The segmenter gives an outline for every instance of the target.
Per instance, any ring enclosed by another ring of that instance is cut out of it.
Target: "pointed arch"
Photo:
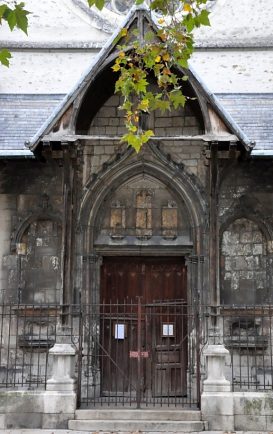
[[[83,245],[85,246],[85,251],[92,251],[94,247],[94,233],[93,229],[96,225],[96,219],[102,205],[106,203],[118,186],[140,174],[146,174],[161,182],[169,188],[179,198],[185,203],[188,213],[192,230],[193,248],[194,254],[200,255],[202,251],[204,242],[203,235],[207,219],[207,207],[204,193],[201,188],[194,175],[190,175],[184,171],[183,166],[170,161],[155,145],[149,144],[150,151],[157,157],[153,160],[147,156],[140,159],[135,156],[131,151],[127,151],[123,157],[87,183],[85,187],[85,193],[80,208],[78,223],[84,235]]]

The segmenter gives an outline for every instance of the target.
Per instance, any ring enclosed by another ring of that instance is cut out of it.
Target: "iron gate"
[[[144,305],[139,297],[137,301],[110,303],[90,306],[82,309],[82,331],[78,368],[79,402],[80,406],[115,405],[135,407],[154,405],[160,405],[198,407],[200,400],[200,341],[202,337],[199,314],[198,310],[185,304],[182,300],[170,301],[158,301]]]

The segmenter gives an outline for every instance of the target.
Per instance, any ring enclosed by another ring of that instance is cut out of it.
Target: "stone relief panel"
[[[178,217],[178,212],[177,205],[175,201],[168,201],[168,202],[167,206],[163,206],[162,209],[162,234],[165,239],[174,239],[177,237]]]
[[[245,218],[241,218],[236,220],[224,231],[221,246],[221,303],[228,304],[246,304],[250,305],[262,303],[268,301],[268,289],[267,262],[266,239],[256,223]]]
[[[135,207],[136,211],[136,236],[140,239],[149,239],[152,235],[152,206],[153,190],[147,190],[143,189],[136,193],[136,203]]]
[[[185,203],[174,194],[169,188],[159,181],[145,174],[144,174],[122,184],[104,204],[100,211],[96,221],[96,239],[95,243],[98,245],[147,245],[192,245],[190,224],[188,212]]]
[[[114,239],[122,239],[124,235],[126,221],[125,220],[126,216],[125,211],[125,207],[118,200],[113,202],[112,201],[110,212],[110,219],[111,237]]]

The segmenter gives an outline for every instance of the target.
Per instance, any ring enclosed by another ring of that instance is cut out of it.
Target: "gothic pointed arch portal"
[[[102,355],[96,366],[100,385],[100,398],[119,396],[152,400],[170,398],[184,400],[191,385],[187,380],[189,365],[188,353],[195,340],[187,338],[196,332],[188,320],[189,314],[187,303],[191,303],[198,285],[198,261],[194,261],[201,253],[205,222],[205,203],[194,179],[169,160],[167,165],[165,156],[151,144],[141,158],[129,150],[115,162],[89,181],[82,201],[79,222],[79,249],[83,250],[82,289],[82,299],[85,304],[93,306],[91,322],[85,329],[92,331],[93,335],[85,338],[91,339],[94,345],[98,345],[98,357]],[[142,390],[137,390],[140,375],[132,358],[138,351],[148,359],[141,364]],[[96,323],[94,328],[94,306],[98,306]],[[193,262],[196,262],[196,269],[193,273]],[[82,391],[88,390],[88,383]],[[94,344],[94,329],[96,336]]]
[[[102,173],[88,181],[85,187],[85,193],[81,205],[79,219],[78,244],[78,252],[83,256],[81,290],[84,302],[98,302],[100,298],[99,272],[94,273],[93,269],[99,269],[95,262],[101,262],[103,257],[116,256],[182,257],[186,259],[203,256],[206,243],[206,205],[202,191],[195,179],[187,174],[181,167],[166,158],[156,146],[150,144],[147,155],[143,155],[141,159],[131,151],[127,151],[112,164],[103,169]],[[198,287],[201,283],[197,279],[192,286]]]

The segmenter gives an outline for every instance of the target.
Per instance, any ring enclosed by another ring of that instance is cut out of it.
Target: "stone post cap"
[[[74,347],[70,344],[59,343],[55,343],[53,347],[49,350],[49,352],[51,355],[60,356],[74,356],[76,353],[76,351]]]
[[[204,356],[215,356],[224,357],[228,355],[229,353],[229,352],[222,344],[216,345],[212,345],[210,344],[205,348],[203,352]]]

